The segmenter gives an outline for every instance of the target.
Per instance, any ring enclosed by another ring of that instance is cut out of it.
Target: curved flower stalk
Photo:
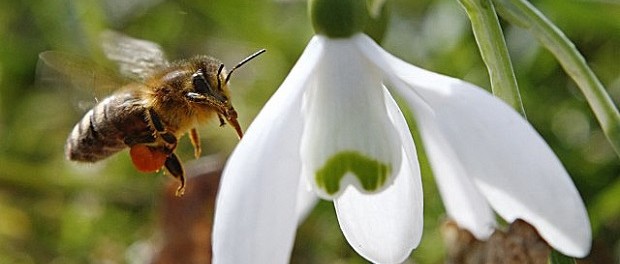
[[[471,22],[473,32],[482,58],[488,70],[492,91],[495,96],[501,99],[510,105],[524,116],[526,116],[512,64],[495,9],[491,0],[459,0],[459,2],[465,10]]]
[[[575,81],[590,106],[600,125],[602,130],[618,156],[620,156],[620,112],[611,97],[605,89],[601,82],[590,68],[585,59],[565,34],[528,1],[520,0],[493,0],[500,15],[513,24],[526,29],[537,38],[542,45],[553,54],[569,76]]]
[[[217,202],[213,238],[214,263],[288,263],[300,213],[311,207],[316,197],[333,200],[341,229],[349,243],[360,255],[375,263],[401,263],[419,243],[422,233],[422,191],[419,167],[413,140],[403,116],[391,94],[398,94],[404,98],[413,113],[449,216],[480,239],[488,238],[495,227],[494,211],[510,223],[519,217],[534,226],[549,244],[564,254],[580,257],[589,253],[591,237],[589,223],[583,202],[563,166],[535,129],[508,105],[477,86],[413,66],[389,54],[359,30],[337,30],[337,36],[328,28],[314,24],[319,34],[313,37],[286,79],[260,112],[231,156],[224,171]],[[323,3],[356,4],[365,1],[349,0],[316,0]]]

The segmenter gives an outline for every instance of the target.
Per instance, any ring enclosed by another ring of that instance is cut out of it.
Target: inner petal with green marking
[[[315,179],[318,187],[323,189],[327,193],[331,195],[337,193],[340,189],[340,183],[347,173],[352,173],[357,179],[363,189],[370,192],[379,190],[385,183],[391,172],[391,165],[375,160],[356,151],[342,151],[330,157],[320,169],[316,172]]]

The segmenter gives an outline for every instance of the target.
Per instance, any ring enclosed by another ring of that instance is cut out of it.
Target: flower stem
[[[564,69],[578,85],[594,113],[602,129],[618,156],[620,156],[620,113],[612,100],[601,83],[587,64],[585,60],[570,40],[550,21],[532,5],[528,2],[524,0],[493,0],[500,15],[515,25],[525,28],[537,38],[542,45],[554,55]]]
[[[517,83],[502,31],[493,4],[490,0],[459,0],[468,15],[472,25],[473,32],[477,42],[482,58],[485,63],[489,73],[493,94],[506,102],[525,117],[525,113]]]

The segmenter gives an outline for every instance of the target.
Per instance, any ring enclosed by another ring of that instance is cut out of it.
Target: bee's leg
[[[166,160],[164,165],[166,169],[172,176],[180,181],[180,184],[175,193],[177,197],[183,196],[185,189],[185,179],[184,170],[182,165],[176,154],[172,153],[171,153]]]
[[[175,135],[165,129],[165,127],[159,116],[152,108],[147,108],[147,114],[149,122],[155,130],[156,134],[160,136],[166,144],[164,147],[164,151],[168,154],[168,156],[165,161],[164,166],[166,169],[172,176],[180,181],[180,184],[176,192],[176,196],[183,196],[185,189],[185,182],[186,182],[183,168],[181,163],[179,159],[174,152],[176,148],[177,144],[177,139]]]
[[[165,127],[162,122],[158,114],[151,108],[147,108],[148,119],[152,125],[154,129],[158,132],[165,132]]]
[[[164,132],[159,134],[161,137],[167,144],[166,148],[170,150],[170,152],[172,152],[176,149],[177,143],[177,138],[172,133],[168,132]]]
[[[190,131],[190,140],[194,148],[194,150],[195,158],[199,158],[201,154],[201,145],[199,136],[198,131],[194,128],[193,127]]]
[[[152,108],[148,108],[147,111],[148,121],[149,119],[150,123],[155,130],[158,135],[168,144],[167,148],[171,150],[172,153],[176,147],[177,143],[177,139],[175,135],[167,131],[166,130],[159,116]]]
[[[220,127],[221,127],[226,125],[226,122],[224,118],[221,114],[218,113],[219,123],[220,121]]]

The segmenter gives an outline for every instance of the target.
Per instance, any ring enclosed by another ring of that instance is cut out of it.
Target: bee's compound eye
[[[204,73],[200,70],[198,71],[192,75],[192,83],[194,87],[195,92],[202,94],[212,94],[212,89],[204,77]]]

